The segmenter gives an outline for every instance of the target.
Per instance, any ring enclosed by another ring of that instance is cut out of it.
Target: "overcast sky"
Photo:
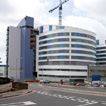
[[[0,0],[0,56],[3,63],[1,64],[5,64],[6,58],[6,40],[7,26],[17,26],[20,21],[26,16],[29,16],[34,17],[34,22],[35,28],[38,26],[48,24],[53,24],[57,25],[58,23],[58,9],[54,11],[52,12],[54,13],[49,13],[48,11],[58,5],[58,4],[60,0]],[[106,0],[69,0],[68,2],[63,5],[63,25],[77,27],[89,30],[95,32],[97,35],[97,39],[106,39]],[[65,0],[61,0],[63,1]]]

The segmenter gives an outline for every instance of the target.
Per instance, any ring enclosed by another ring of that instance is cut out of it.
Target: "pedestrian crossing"
[[[100,101],[102,102],[94,100],[90,100],[85,98],[73,96],[66,96],[59,94],[52,93],[48,91],[37,91],[38,94],[51,96],[54,97],[62,99],[70,100],[74,102],[78,102],[83,104],[81,105],[76,105],[79,106],[83,106],[96,104],[100,103],[102,105],[106,105],[106,101]]]

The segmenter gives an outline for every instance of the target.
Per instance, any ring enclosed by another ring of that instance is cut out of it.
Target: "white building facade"
[[[20,28],[16,27],[13,27],[11,26],[7,29],[9,30],[8,35],[9,37],[8,44],[9,42],[8,46],[9,50],[8,48],[8,67],[9,65],[8,70],[8,77],[11,78],[16,79],[20,79],[20,54],[21,40],[21,32]]]
[[[60,79],[67,80],[73,78],[82,79],[80,78],[86,79],[88,74],[88,68],[87,70],[88,65],[94,65],[95,63],[96,55],[95,57],[96,38],[96,34],[90,31],[82,29],[71,27],[64,26],[46,25],[47,26],[43,26],[39,27],[40,34],[39,35],[37,38],[36,55],[36,68],[38,75],[38,79],[48,80],[53,81],[59,81]]]
[[[96,43],[97,44],[96,47],[96,65],[101,66],[106,66],[106,40],[102,39],[101,40],[97,40]]]

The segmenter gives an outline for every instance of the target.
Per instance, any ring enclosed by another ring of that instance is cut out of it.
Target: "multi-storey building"
[[[0,60],[0,77],[6,77],[6,68],[7,66],[2,64],[1,57]]]
[[[96,61],[96,53],[95,49],[96,45],[96,34],[90,31],[78,28],[71,27],[65,26],[48,25],[42,26],[37,29],[34,29],[34,19],[30,17],[25,17],[18,25],[17,27],[11,27],[13,26],[8,27],[7,32],[7,65],[10,67],[7,67],[8,76],[9,78],[20,79],[25,79],[23,80],[29,79],[33,79],[37,71],[37,75],[38,79],[44,79],[53,80],[57,81],[61,79],[65,80],[69,80],[71,78],[82,78],[86,79],[88,76],[88,66],[93,65],[95,65]]]
[[[106,40],[97,40],[96,51],[96,62],[97,60],[96,64],[100,66],[106,66]]]
[[[39,27],[39,36],[37,36],[37,53],[36,57],[37,57],[36,63],[37,68],[36,69],[38,72],[38,78],[41,79],[56,80],[54,81],[62,79],[67,80],[71,78],[82,78],[86,79],[87,78],[88,70],[88,65],[94,65],[96,61],[95,60],[96,58],[95,53],[96,40],[95,36],[96,34],[87,30],[80,29],[78,28],[63,26],[49,25],[45,25],[47,26],[43,26]]]
[[[17,27],[11,27],[13,26],[8,27],[7,32],[7,64],[9,67],[7,69],[8,73],[8,77],[10,78],[17,79],[33,79],[34,75],[35,68],[36,68],[34,60],[34,51],[35,51],[34,47],[35,47],[34,45],[36,40],[34,39],[37,37],[34,37],[36,32],[33,28],[34,26],[34,19],[31,17],[25,17],[18,25]]]

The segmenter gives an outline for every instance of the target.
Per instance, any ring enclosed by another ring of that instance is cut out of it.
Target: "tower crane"
[[[62,2],[62,0],[60,0],[60,4],[54,8],[49,11],[51,14],[55,9],[59,8],[59,25],[62,25],[62,5],[68,1],[70,0],[66,0]]]

